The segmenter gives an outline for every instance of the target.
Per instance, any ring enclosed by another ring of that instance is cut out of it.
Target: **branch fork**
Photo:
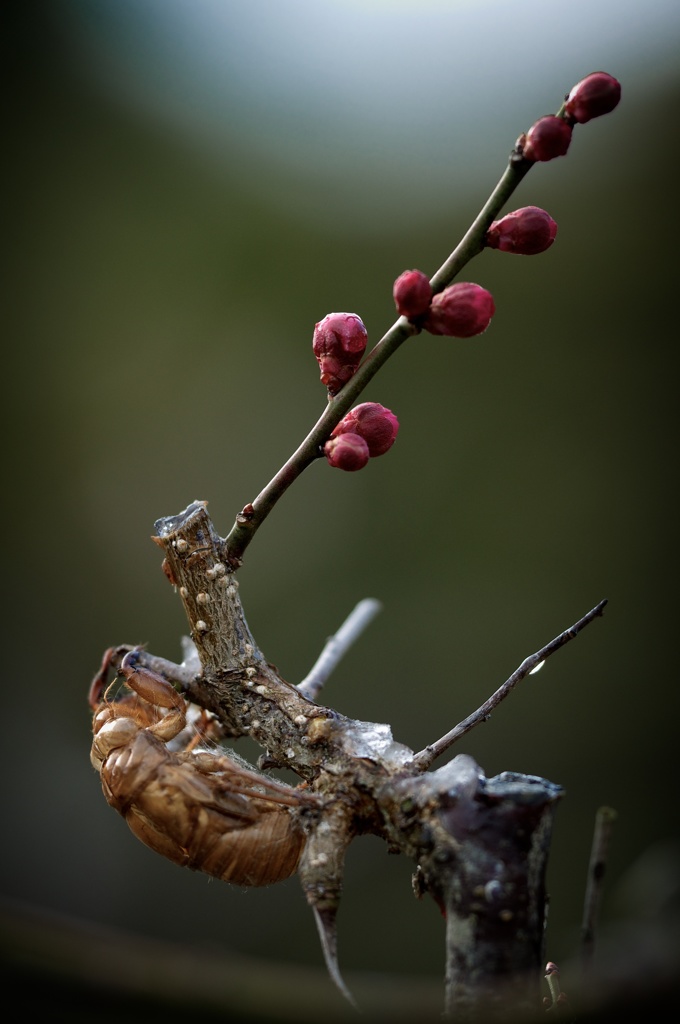
[[[314,913],[330,975],[343,994],[351,998],[342,979],[337,960],[336,917],[341,895],[345,849],[358,833],[374,833],[417,862],[422,892],[429,892],[447,916],[448,1009],[487,1000],[486,980],[501,974],[524,979],[512,998],[526,1006],[536,996],[542,954],[544,879],[553,814],[562,790],[544,779],[507,772],[490,780],[469,756],[461,754],[433,772],[432,762],[495,709],[516,685],[602,613],[604,601],[532,655],[474,713],[417,754],[394,739],[388,725],[348,719],[314,700],[341,656],[379,610],[378,601],[362,601],[327,644],[307,677],[297,687],[284,680],[261,652],[247,624],[240,599],[235,572],[228,567],[224,541],[213,528],[205,503],[196,501],[181,514],[157,521],[155,540],[164,551],[166,574],[178,590],[191,626],[191,671],[141,651],[140,660],[180,685],[191,701],[217,716],[225,738],[252,735],[266,750],[266,764],[290,767],[322,800],[320,808],[303,816],[308,840],[298,869],[303,891]],[[515,940],[498,944],[497,931],[502,925]],[[515,848],[506,838],[519,830],[524,838]]]
[[[137,730],[143,742],[161,754],[146,731],[170,731],[170,714],[187,721],[184,703],[169,683],[179,688],[191,703],[215,716],[221,738],[252,736],[265,751],[260,766],[287,766],[302,780],[302,788],[289,791],[294,825],[306,833],[298,867],[303,892],[313,911],[330,975],[344,996],[353,1002],[338,968],[336,918],[341,895],[345,851],[356,834],[372,833],[415,861],[417,894],[430,893],[446,918],[446,1013],[462,1021],[477,1021],[483,1013],[534,1010],[539,1004],[538,986],[544,957],[545,873],[554,812],[562,793],[559,786],[538,777],[507,772],[490,779],[469,755],[459,754],[434,771],[433,762],[496,709],[518,684],[604,612],[604,600],[524,661],[477,710],[418,753],[394,739],[387,724],[356,721],[317,702],[323,687],[342,656],[380,610],[379,601],[364,599],[328,642],[307,676],[296,686],[283,679],[259,648],[245,620],[236,575],[247,547],[280,498],[305,469],[326,452],[336,426],[349,445],[369,447],[340,422],[385,362],[409,339],[422,331],[467,338],[484,330],[495,309],[491,295],[476,284],[450,285],[465,265],[487,246],[530,255],[546,250],[558,228],[544,211],[526,207],[496,223],[498,214],[534,164],[566,154],[574,126],[615,108],[621,88],[612,77],[598,71],[575,86],[556,115],[543,117],[519,138],[497,185],[457,247],[429,280],[419,270],[401,276],[396,307],[402,314],[362,361],[352,362],[353,377],[329,390],[329,402],[306,438],[256,498],[244,506],[225,539],[216,534],[204,501],[194,501],[182,513],[157,520],[154,539],[164,552],[163,570],[182,600],[191,631],[180,666],[128,644],[106,653],[106,668],[117,665],[142,695],[152,695],[167,712],[146,729],[143,708],[127,724],[110,701],[101,711],[91,694],[100,694],[104,681],[101,669],[90,689],[95,719],[105,713],[118,731]],[[191,742],[180,758],[163,754],[180,780],[182,764],[200,765]],[[588,943],[598,897],[594,888],[583,923]],[[224,758],[209,757],[211,783],[218,791]],[[454,308],[453,292],[468,303],[468,319]],[[255,777],[248,769],[237,769],[251,787]],[[269,780],[270,796],[282,787]],[[107,737],[100,719],[102,752]]]

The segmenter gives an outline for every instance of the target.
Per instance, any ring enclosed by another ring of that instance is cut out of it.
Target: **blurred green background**
[[[326,401],[311,350],[312,325],[333,309],[358,312],[375,343],[394,318],[391,282],[406,267],[433,273],[454,246],[502,172],[514,139],[588,71],[606,69],[623,82],[623,102],[612,115],[576,129],[569,157],[533,169],[510,206],[543,205],[560,225],[556,245],[535,259],[485,252],[462,274],[492,290],[498,311],[486,335],[467,341],[422,336],[403,347],[364,394],[396,411],[402,427],[394,450],[356,475],[313,465],[286,495],[249,550],[239,581],[249,623],[263,651],[293,683],[306,673],[325,640],[362,596],[378,597],[385,609],[330,680],[323,700],[348,716],[391,723],[395,738],[418,750],[472,711],[531,653],[607,596],[607,613],[459,745],[491,775],[507,769],[541,775],[564,786],[550,858],[548,956],[559,963],[575,952],[595,810],[604,803],[618,810],[603,908],[603,939],[662,918],[678,894],[676,509],[677,337],[675,322],[680,11],[675,3],[358,3],[59,0],[4,4],[7,87],[4,399],[5,422],[4,817],[1,876],[9,919],[23,907],[141,936],[315,969],[322,963],[313,922],[294,879],[271,890],[244,892],[177,868],[144,848],[105,803],[89,759],[88,684],[106,646],[127,641],[178,661],[185,620],[150,538],[154,520],[204,498],[222,534],[305,436]],[[340,924],[341,963],[349,979],[363,971],[441,979],[444,927],[434,904],[418,904],[409,890],[412,865],[368,838],[351,847]]]

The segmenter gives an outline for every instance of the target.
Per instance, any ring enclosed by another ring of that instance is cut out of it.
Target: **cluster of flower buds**
[[[367,331],[359,316],[353,313],[342,313],[330,313],[315,325],[313,336],[313,350],[320,367],[320,380],[327,388],[330,396],[334,396],[355,373],[363,355],[367,344]]]
[[[534,255],[545,251],[551,246],[555,239],[557,231],[557,224],[544,209],[533,206],[528,206],[512,212],[501,219],[492,223],[486,235],[486,245],[491,248],[522,255]]]
[[[521,151],[524,158],[533,161],[547,161],[566,154],[571,141],[573,124],[584,123],[610,112],[618,105],[621,94],[620,82],[605,72],[594,72],[583,79],[574,86],[566,98],[562,116],[548,115],[537,120],[521,140]]]
[[[393,296],[398,313],[431,334],[465,338],[477,335],[486,330],[495,312],[495,305],[491,293],[479,285],[469,282],[452,284],[434,296],[428,276],[418,270],[406,270],[394,281]],[[595,72],[585,77],[569,92],[560,115],[549,115],[539,118],[517,143],[517,154],[530,161],[548,161],[568,153],[574,124],[581,124],[612,111],[620,100],[621,86],[615,78],[603,72]],[[377,403],[363,403],[349,412],[334,429],[323,450],[330,465],[349,471],[361,469],[370,459],[386,452],[394,443],[399,425],[394,413]],[[319,364],[321,380],[331,397],[337,394],[358,369],[367,344],[367,332],[360,318],[352,313],[331,313],[314,326],[313,351]],[[490,248],[522,255],[533,255],[546,251],[555,241],[558,226],[546,211],[533,205],[510,213],[491,224],[485,237],[485,244]]]
[[[433,297],[429,280],[425,274],[418,270],[410,270],[402,273],[396,280],[393,287],[393,295],[398,312],[411,320],[419,319],[420,325],[431,334],[465,338],[481,333],[487,328],[495,310],[493,299],[490,293],[479,285],[467,282],[451,285]]]
[[[377,403],[367,402],[355,407],[338,423],[324,447],[324,453],[330,465],[348,471],[355,471],[364,467],[370,458],[379,456],[388,451],[395,441],[399,427],[398,419],[390,410]]]

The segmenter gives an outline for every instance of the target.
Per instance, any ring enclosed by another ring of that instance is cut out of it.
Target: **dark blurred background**
[[[373,344],[394,320],[391,282],[406,267],[433,273],[455,245],[502,172],[515,139],[589,71],[605,69],[623,82],[623,102],[613,114],[576,129],[568,157],[534,168],[509,206],[543,205],[560,225],[552,250],[532,259],[486,251],[462,275],[492,290],[498,311],[486,335],[466,341],[422,336],[403,347],[364,394],[396,411],[402,427],[393,451],[355,475],[313,465],[286,495],[249,550],[239,581],[249,623],[266,655],[292,683],[304,676],[325,640],[362,596],[378,597],[385,609],[330,680],[323,700],[353,718],[390,722],[396,738],[417,750],[471,712],[531,653],[607,596],[607,612],[459,745],[491,775],[509,769],[543,776],[565,787],[550,855],[548,957],[568,962],[576,950],[594,815],[602,803],[618,811],[602,910],[601,948],[651,935],[667,955],[663,929],[678,908],[676,505],[677,329],[675,315],[680,8],[673,2],[366,3],[301,0],[56,0],[5,4],[5,310],[5,541],[3,934],[21,983],[62,975],[76,986],[107,971],[106,942],[164,941],[200,955],[320,973],[319,1000],[328,995],[315,929],[295,879],[269,890],[245,892],[181,870],[143,848],[106,804],[89,758],[88,684],[106,646],[127,641],[178,661],[185,620],[150,539],[154,520],[204,498],[222,534],[305,436],[326,402],[310,347],[313,324],[333,309],[358,312]],[[350,982],[368,972],[441,988],[444,928],[434,904],[418,904],[409,889],[412,865],[366,838],[351,847],[340,924],[340,960]],[[61,928],[78,936],[73,956],[56,949]]]

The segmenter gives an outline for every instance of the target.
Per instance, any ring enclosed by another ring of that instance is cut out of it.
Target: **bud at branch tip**
[[[615,78],[604,72],[594,72],[587,76],[574,86],[567,97],[564,108],[565,118],[572,123],[586,123],[592,119],[611,112],[619,103],[621,95],[621,85]]]

